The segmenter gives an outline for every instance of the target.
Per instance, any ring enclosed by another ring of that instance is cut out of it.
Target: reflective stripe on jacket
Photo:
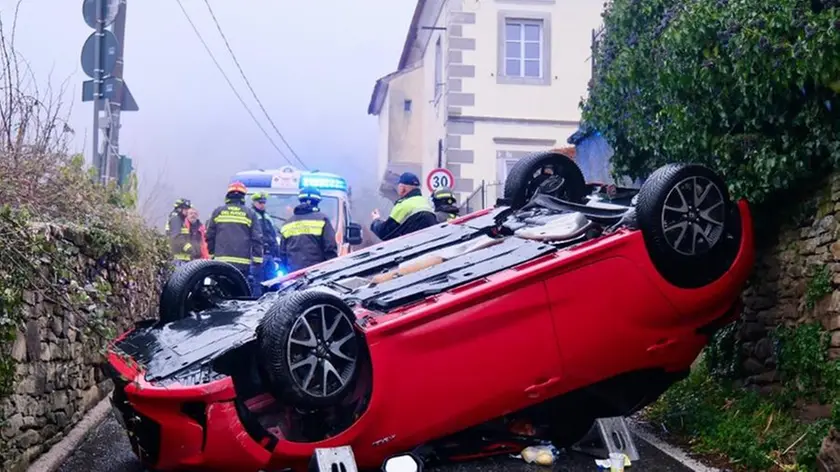
[[[215,209],[208,222],[206,236],[208,251],[213,259],[237,265],[249,265],[256,259],[261,259],[263,255],[262,234],[262,228],[254,211],[244,205],[244,201],[233,201]]]
[[[294,214],[282,227],[280,231],[281,238],[278,252],[281,265],[290,273],[322,262],[337,257],[337,247],[335,230],[325,215],[319,211],[306,204],[302,204],[294,209]]]

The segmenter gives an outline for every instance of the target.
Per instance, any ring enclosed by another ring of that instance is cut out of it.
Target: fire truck
[[[293,213],[293,209],[299,204],[298,197],[300,189],[307,187],[317,188],[321,192],[322,200],[319,206],[321,212],[327,216],[335,229],[339,256],[349,253],[353,247],[362,244],[362,230],[360,225],[351,222],[350,203],[351,190],[345,179],[335,174],[317,171],[303,171],[291,166],[285,166],[278,169],[263,169],[243,171],[235,174],[230,181],[239,181],[247,187],[249,200],[254,193],[262,192],[267,194],[266,212],[273,220],[278,230]]]

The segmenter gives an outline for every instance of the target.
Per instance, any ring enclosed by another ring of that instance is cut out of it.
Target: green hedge
[[[583,120],[602,132],[615,150],[614,172],[639,178],[666,162],[691,161],[708,164],[725,174],[734,194],[762,202],[773,190],[788,188],[800,179],[828,169],[840,161],[840,98],[840,0],[611,0],[604,14],[605,29],[596,48],[596,71],[588,100],[583,103]]]

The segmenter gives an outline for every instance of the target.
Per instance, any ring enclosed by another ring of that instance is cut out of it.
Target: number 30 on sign
[[[436,168],[429,172],[426,179],[427,187],[431,193],[441,188],[446,187],[451,189],[454,185],[454,176],[450,170],[443,168]]]

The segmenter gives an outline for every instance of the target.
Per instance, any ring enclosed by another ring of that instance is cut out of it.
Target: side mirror
[[[382,467],[382,472],[423,472],[423,464],[421,460],[413,454],[406,453],[393,456],[385,460]]]
[[[345,233],[345,241],[351,245],[359,245],[363,243],[362,234],[362,229],[360,225],[355,223],[348,223]]]

